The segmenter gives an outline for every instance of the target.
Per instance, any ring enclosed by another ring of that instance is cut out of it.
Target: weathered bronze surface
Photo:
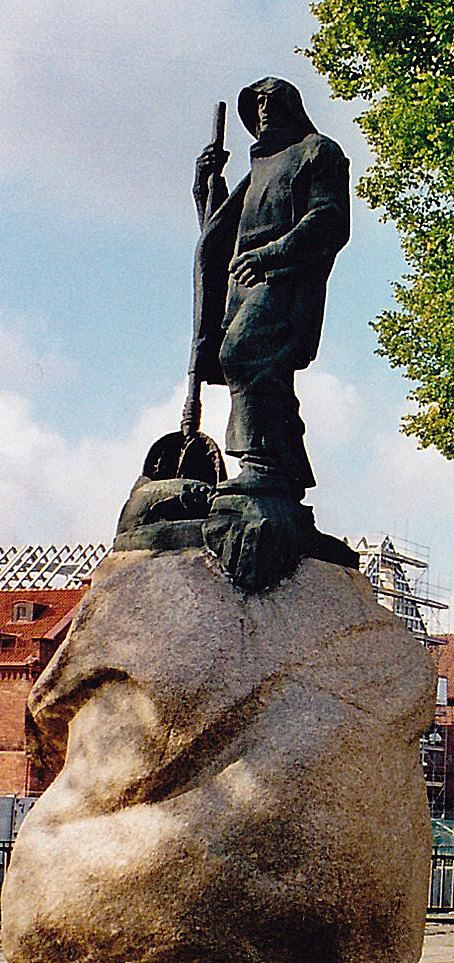
[[[358,555],[341,541],[317,531],[311,507],[299,504],[307,488],[316,484],[303,443],[304,428],[293,386],[295,370],[307,367],[316,354],[320,337],[327,281],[337,253],[349,238],[348,162],[337,144],[316,130],[304,110],[299,92],[289,82],[267,77],[240,92],[238,107],[243,124],[257,139],[251,150],[251,171],[230,196],[222,172],[229,155],[224,148],[225,103],[216,105],[211,142],[197,160],[193,191],[201,230],[195,258],[194,291],[194,328],[187,399],[184,406],[180,432],[171,433],[153,445],[121,515],[114,544],[115,551],[144,548],[155,552],[205,546],[220,559],[223,569],[239,587],[251,593],[276,584],[295,569],[300,557],[307,556],[358,568]],[[200,382],[228,384],[232,406],[226,435],[226,451],[242,459],[239,477],[228,480],[216,443],[200,433]]]
[[[241,458],[242,471],[237,479],[220,486],[224,492],[254,494],[267,489],[270,475],[283,494],[299,501],[315,482],[303,443],[304,428],[293,386],[295,370],[307,367],[316,354],[320,337],[327,283],[336,255],[349,238],[349,197],[348,162],[338,144],[317,131],[304,110],[299,92],[289,82],[267,77],[241,91],[237,108],[245,127],[258,138],[251,149],[251,171],[230,196],[221,173],[227,157],[221,140],[208,146],[197,160],[194,192],[202,233],[196,250],[194,334],[189,374],[190,385],[204,381],[229,385],[232,406],[226,436],[226,452]],[[188,394],[182,429],[189,433],[198,427],[199,411]],[[214,179],[218,187],[209,191]]]
[[[115,552],[145,550],[154,554],[206,547],[219,558],[223,569],[235,585],[248,592],[255,592],[275,585],[281,578],[294,570],[303,555],[358,569],[358,555],[343,542],[316,529],[311,508],[270,489],[255,496],[231,493],[222,494],[204,481],[206,466],[200,461],[200,481],[183,477],[165,478],[155,464],[156,447],[154,445],[146,460],[142,474],[137,480],[121,513],[113,546]]]

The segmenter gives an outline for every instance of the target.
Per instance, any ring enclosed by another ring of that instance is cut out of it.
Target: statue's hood
[[[287,81],[272,77],[266,77],[251,84],[241,90],[238,100],[238,109],[239,115],[245,127],[255,137],[258,116],[257,105],[258,95],[265,93],[274,93],[279,91],[287,108],[288,112],[300,134],[300,140],[309,133],[314,132],[315,128],[305,111],[300,93],[296,87]]]

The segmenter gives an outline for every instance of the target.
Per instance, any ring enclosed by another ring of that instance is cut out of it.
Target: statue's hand
[[[248,287],[252,287],[265,280],[265,270],[262,256],[259,250],[253,250],[244,253],[234,258],[229,267],[229,271],[237,282],[242,284]]]
[[[206,183],[210,175],[215,173],[220,175],[229,157],[229,152],[223,149],[220,151],[215,144],[209,144],[196,160],[195,175],[195,184],[199,184]]]

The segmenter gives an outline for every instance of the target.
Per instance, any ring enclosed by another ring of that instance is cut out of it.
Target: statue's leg
[[[244,303],[227,330],[219,358],[230,390],[232,403],[226,438],[226,451],[242,459],[242,465],[267,473],[276,470],[290,483],[291,489],[298,499],[302,497],[305,489],[315,484],[303,443],[304,425],[298,414],[299,404],[294,392],[294,360],[298,352],[298,335],[289,323],[282,319],[283,299],[282,292],[260,285]]]

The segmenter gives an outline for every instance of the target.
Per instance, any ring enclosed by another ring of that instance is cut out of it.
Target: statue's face
[[[257,128],[257,134],[258,136],[265,131],[271,129],[281,129],[287,127],[289,123],[289,117],[278,91],[271,93],[262,93],[258,95],[257,102],[258,119]]]

